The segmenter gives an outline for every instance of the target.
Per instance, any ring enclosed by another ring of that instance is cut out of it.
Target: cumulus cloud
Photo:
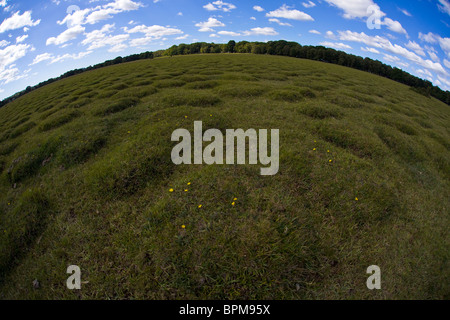
[[[420,32],[419,33],[419,39],[426,42],[433,44],[438,43],[443,51],[445,52],[448,57],[450,57],[450,38],[446,38],[439,36],[441,35],[434,34],[430,32],[428,34],[424,34]]]
[[[85,27],[79,26],[81,25],[77,25],[64,31],[56,37],[51,37],[47,39],[46,44],[47,45],[51,45],[51,44],[55,45],[59,45],[67,42],[76,38],[80,34],[81,34],[85,31]]]
[[[320,45],[337,49],[352,49],[352,47],[346,44],[342,43],[337,43],[325,41],[326,42],[321,42]]]
[[[19,79],[25,76],[20,73],[18,68],[15,66],[15,62],[25,56],[33,48],[27,44],[16,44],[14,45],[10,45],[0,50],[0,83],[5,84]]]
[[[109,34],[114,30],[114,24],[105,24],[101,29],[90,32],[85,34],[86,38],[81,42],[84,45],[89,45],[88,50],[93,50],[107,46],[111,46],[110,47],[111,52],[117,52],[129,47],[122,42],[124,42],[129,39],[130,35],[128,34],[121,34],[113,36]]]
[[[13,30],[21,28],[28,26],[30,27],[35,26],[39,24],[41,20],[40,19],[35,21],[32,20],[31,15],[31,11],[27,11],[22,14],[21,15],[19,10],[10,17],[4,20],[0,26],[0,33],[3,33],[10,30]]]
[[[314,29],[307,31],[312,34],[316,34],[319,35],[322,33]]]
[[[133,11],[143,7],[142,3],[129,0],[115,0],[115,1],[108,3],[104,5],[90,8],[86,8],[81,10],[75,10],[67,14],[63,20],[56,22],[61,25],[67,24],[69,28],[77,25],[90,24],[94,24],[103,20],[110,19],[115,15],[124,12]]]
[[[240,36],[250,36],[252,35],[257,36],[261,35],[270,36],[278,35],[278,32],[273,29],[274,28],[268,27],[258,27],[243,31],[242,32],[224,31],[219,31],[218,34],[226,36],[231,36],[235,37]]]
[[[253,6],[253,9],[259,12],[266,11],[260,6],[257,5]]]
[[[278,19],[274,18],[270,18],[269,21],[270,22],[274,22],[280,25],[281,26],[291,26],[291,27],[293,26],[289,23],[282,22]]]
[[[29,66],[34,65],[47,60],[53,59],[53,54],[48,53],[44,53],[36,56],[33,61]]]
[[[381,24],[386,26],[391,31],[407,35],[406,31],[403,27],[400,22],[391,19],[387,17],[385,13],[381,11],[380,7],[374,2],[371,0],[325,0],[327,3],[340,9],[344,12],[343,17],[347,19],[354,19],[358,18],[362,19],[367,17],[372,16],[379,18],[380,20],[385,17],[381,22]]]
[[[66,54],[62,55],[52,56],[50,64],[53,64],[58,62],[62,62],[69,59],[72,60],[78,60],[83,58],[88,55],[92,53],[92,51],[87,51],[85,52],[81,52],[77,54],[76,53],[72,54]]]
[[[325,35],[326,38],[334,40],[336,39],[336,35],[331,31],[327,31]]]
[[[268,27],[257,27],[243,32],[244,37],[245,36],[252,35],[261,35],[272,36],[280,34],[273,29],[274,28]]]
[[[369,7],[377,8],[378,16],[381,17],[385,15],[380,9],[378,5],[371,0],[324,0],[329,4],[338,8],[344,11],[343,17],[348,19],[361,18],[367,17],[372,14],[368,10]]]
[[[234,32],[230,31],[219,31],[218,34],[228,36],[239,36],[242,34]]]
[[[126,28],[128,27],[123,28],[125,32],[130,33],[140,33],[144,34],[144,37],[130,40],[130,46],[137,47],[146,45],[155,40],[158,40],[166,36],[172,35],[183,34],[183,31],[175,28],[156,25],[148,26],[144,25],[140,25],[130,29]]]
[[[200,28],[199,31],[202,32],[212,32],[215,30],[212,28],[217,27],[223,27],[226,25],[215,18],[211,17],[206,21],[204,22],[200,22],[196,24],[195,25],[195,26]]]
[[[302,21],[314,21],[314,19],[309,15],[301,11],[294,9],[290,9],[290,7],[284,4],[279,8],[266,14],[266,17],[278,18],[282,18],[295,20]]]
[[[388,39],[380,36],[370,36],[362,32],[360,33],[347,30],[348,31],[339,31],[339,38],[340,40],[357,42],[366,44],[366,45],[387,51],[388,52],[400,56],[417,64],[423,67],[443,75],[447,75],[447,73],[440,63],[434,62],[430,60],[422,58],[417,54],[401,46],[396,44],[392,44]]]
[[[386,54],[383,56],[384,60],[385,60],[389,62],[393,62],[393,63],[401,61],[399,57],[398,59],[398,57]]]
[[[440,11],[441,11],[450,15],[450,2],[447,0],[437,0],[440,2],[437,5]]]
[[[376,50],[375,48],[367,47],[363,48],[365,47],[361,47],[361,50],[365,52],[369,52],[377,54],[380,54],[380,51]]]
[[[314,2],[310,1],[306,2],[303,2],[302,5],[306,8],[311,8],[316,6],[316,4]]]
[[[189,37],[189,34],[184,34],[186,35],[180,36],[175,38],[175,40],[181,40],[185,39]]]
[[[422,56],[426,56],[424,49],[418,44],[414,41],[410,41],[405,45],[408,49],[412,50],[418,54]]]
[[[386,17],[383,21],[382,24],[386,25],[386,27],[390,30],[394,32],[401,33],[407,35],[407,33],[406,31],[399,22]]]
[[[450,61],[446,59],[444,59],[444,64],[446,68],[450,69]]]
[[[398,8],[403,14],[409,17],[412,17],[412,15],[405,9]]]
[[[431,59],[435,62],[440,62],[440,60],[436,53],[432,51],[428,51],[428,54]]]
[[[224,2],[220,0],[209,3],[202,7],[209,11],[218,11],[229,12],[237,7],[233,4]]]
[[[16,38],[16,43],[20,43],[24,41],[28,38],[28,35],[24,35],[20,36]]]

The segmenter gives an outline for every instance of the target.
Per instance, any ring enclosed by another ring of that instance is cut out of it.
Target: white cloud
[[[59,45],[74,39],[80,34],[82,34],[85,30],[85,28],[79,25],[77,25],[73,27],[66,30],[56,37],[47,38],[46,45],[52,45],[50,44]]]
[[[367,47],[365,48],[361,47],[361,50],[365,52],[372,52],[370,53],[380,54],[380,52],[374,48]]]
[[[447,0],[438,0],[440,4],[437,4],[439,10],[450,15],[450,2]]]
[[[316,34],[319,35],[322,33],[314,29],[307,31],[312,34]]]
[[[418,54],[422,56],[426,56],[424,49],[418,44],[414,41],[410,41],[405,45],[408,49],[412,50]]]
[[[428,34],[424,34],[420,32],[419,33],[418,37],[423,41],[430,43],[437,43],[439,37],[436,35],[430,32]]]
[[[56,22],[61,25],[66,24],[67,24],[68,28],[78,25],[81,25],[86,23],[85,19],[86,17],[92,10],[91,8],[87,8],[87,9],[80,10],[76,10],[71,13],[70,13],[62,20]]]
[[[380,19],[387,15],[383,12],[382,12],[379,6],[371,0],[324,0],[334,6],[344,11],[343,17],[347,19],[364,18],[371,16],[379,17]],[[386,17],[382,22],[389,30],[399,33],[407,35],[406,31],[399,22]]]
[[[283,6],[278,9],[270,12],[266,14],[266,17],[281,18],[296,20],[301,21],[314,21],[314,19],[309,15],[305,13],[295,9],[288,9],[291,8],[284,4]]]
[[[116,52],[124,49],[128,47],[122,43],[129,39],[130,35],[128,34],[121,34],[113,36],[109,34],[114,30],[114,24],[106,24],[99,30],[95,30],[91,32],[85,34],[86,38],[81,42],[84,45],[89,45],[87,51],[93,50],[107,46],[110,46],[110,52]]]
[[[352,49],[352,47],[343,43],[336,43],[330,42],[324,41],[326,42],[321,42],[320,45],[333,48],[340,49]]]
[[[368,12],[368,8],[372,6],[377,9],[378,13],[377,14],[379,18],[385,15],[380,9],[378,5],[377,5],[371,0],[324,0],[334,6],[344,11],[344,18],[348,19],[361,18],[368,17],[372,13]]]
[[[407,35],[407,33],[406,31],[399,22],[386,17],[383,21],[382,24],[386,25],[388,29],[395,32],[400,33]]]
[[[430,80],[432,80],[432,73],[429,71],[425,69],[417,69],[416,72],[420,74],[426,78]]]
[[[310,1],[306,2],[303,2],[302,5],[306,8],[311,8],[316,6],[316,4],[314,2]]]
[[[331,31],[327,31],[325,37],[329,39],[335,40],[336,38],[335,34]]]
[[[87,51],[85,52],[81,52],[77,54],[69,54],[59,55],[55,57],[52,57],[50,64],[53,64],[58,62],[62,62],[65,60],[69,59],[74,60],[78,60],[83,58],[88,55],[92,53],[92,51]]]
[[[253,6],[253,9],[259,12],[266,11],[260,6],[257,5]]]
[[[8,46],[3,49],[0,49],[0,83],[5,84],[17,80],[26,76],[25,73],[21,73],[17,67],[15,66],[15,62],[25,56],[28,52],[32,50],[31,46],[26,44],[16,44]]]
[[[104,5],[92,8],[88,8],[81,10],[76,10],[68,14],[63,20],[56,22],[61,25],[67,23],[69,28],[77,25],[90,24],[94,24],[100,21],[112,18],[114,14],[115,15],[124,12],[133,11],[138,9],[144,6],[141,2],[135,2],[131,0],[115,0],[115,1],[108,3]]]
[[[215,30],[211,28],[218,27],[223,27],[226,25],[215,18],[211,17],[207,20],[209,21],[202,22],[195,24],[195,26],[200,28],[199,31],[202,32],[211,32]]]
[[[35,21],[32,20],[31,15],[31,11],[28,11],[24,12],[21,16],[20,11],[16,11],[11,17],[4,20],[0,26],[0,33],[21,28],[28,26],[33,27],[31,26],[35,26],[39,24],[41,20],[40,19]]]
[[[183,16],[183,13],[182,12],[178,12],[177,15],[178,16]]]
[[[226,36],[238,37],[239,36],[249,36],[253,35],[257,36],[259,35],[272,36],[280,34],[273,29],[274,28],[268,27],[257,27],[249,30],[244,31],[240,32],[226,31],[219,31],[218,34]]]
[[[0,69],[0,83],[5,84],[24,78],[28,75],[24,72],[20,72],[20,70],[16,67],[12,66],[6,69]]]
[[[27,39],[28,37],[28,35],[23,35],[16,38],[16,43],[20,43]]]
[[[366,45],[387,51],[388,52],[400,56],[409,60],[423,67],[431,70],[440,74],[448,75],[443,67],[438,63],[434,62],[430,60],[426,60],[422,58],[414,52],[410,51],[403,47],[396,44],[392,44],[389,40],[383,37],[377,36],[368,36],[363,32],[359,33],[346,30],[348,31],[339,31],[339,36],[340,40],[357,42],[366,44]]]
[[[28,51],[31,47],[30,45],[26,44],[18,44],[14,45],[11,45],[3,49],[0,49],[0,70],[4,69],[8,66],[12,64],[19,59],[25,56]]]
[[[439,75],[437,77],[439,81],[441,81],[443,85],[440,87],[446,90],[450,90],[450,80],[443,77]]]
[[[0,3],[0,7],[5,7],[7,4],[7,0],[1,0]]]
[[[268,27],[255,27],[257,28],[253,28],[247,31],[244,31],[243,34],[244,36],[255,35],[263,35],[272,36],[280,34],[273,29],[274,28]]]
[[[397,62],[401,61],[399,57],[398,59],[398,57],[386,54],[383,56],[384,60],[395,63],[396,62]]]
[[[158,25],[154,25],[150,26],[141,25],[130,29],[126,27],[122,29],[128,33],[143,33],[144,37],[131,40],[130,42],[130,46],[135,47],[143,46],[155,40],[158,40],[166,36],[172,35],[183,34],[183,31],[175,28],[170,27],[166,27]]]
[[[7,46],[10,42],[5,40],[1,40],[0,43],[0,48],[3,47]]]
[[[256,18],[252,16],[252,17],[249,18],[252,20],[256,20]]]
[[[228,36],[241,36],[241,34],[239,33],[234,32],[230,31],[219,31],[218,34]]]
[[[230,3],[227,3],[220,0],[218,0],[203,6],[203,8],[204,8],[209,11],[218,11],[229,12],[234,9],[236,8],[236,6]]]
[[[121,43],[122,44],[118,44],[113,46],[108,49],[108,52],[119,52],[124,50],[129,47],[128,46],[128,45]]]
[[[54,58],[54,55],[49,53],[44,53],[36,56],[33,61],[29,66],[37,64],[43,61],[50,60]]]
[[[440,60],[436,53],[431,51],[429,51],[428,54],[433,61],[436,62],[440,62]]]
[[[282,22],[278,19],[274,18],[270,18],[269,21],[272,22],[278,23],[281,26],[289,26],[293,27],[292,26],[291,24]]]
[[[444,59],[444,63],[445,67],[450,69],[450,61],[446,59]]]
[[[428,34],[424,34],[420,32],[419,33],[419,39],[426,42],[434,44],[435,43],[439,43],[440,46],[442,50],[446,53],[449,58],[450,56],[450,38],[444,38],[436,34],[434,34],[430,32]]]
[[[175,38],[175,40],[181,40],[185,39],[189,37],[189,34],[184,34],[186,35],[180,36]]]
[[[399,8],[400,11],[405,15],[409,17],[412,17],[411,13],[410,13],[405,9],[403,9]]]

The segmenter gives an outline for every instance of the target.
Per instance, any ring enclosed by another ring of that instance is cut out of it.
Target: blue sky
[[[0,0],[0,96],[1,100],[27,87],[60,75],[66,71],[91,65],[119,56],[167,48],[174,44],[200,41],[222,43],[231,40],[266,41],[283,39],[297,42],[303,45],[324,45],[365,57],[369,57],[400,68],[422,78],[427,79],[445,90],[450,90],[450,0],[383,1],[379,0],[317,0],[283,1],[191,0],[56,0],[32,1]]]

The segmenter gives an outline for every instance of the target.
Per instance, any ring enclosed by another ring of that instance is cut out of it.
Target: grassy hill
[[[63,299],[196,299],[201,298],[232,299],[352,299],[449,298],[449,248],[450,108],[442,102],[423,96],[396,82],[356,70],[324,63],[277,56],[210,54],[137,61],[91,71],[50,84],[23,96],[0,109],[0,298]],[[192,132],[194,120],[203,120],[203,129],[280,129],[280,170],[276,176],[260,176],[260,165],[173,165],[171,159],[171,133],[178,128],[185,128]],[[80,266],[82,273],[82,290],[68,290],[66,268],[73,264]],[[366,268],[371,265],[381,266],[382,290],[368,291]],[[33,288],[33,279],[39,280],[40,288]]]

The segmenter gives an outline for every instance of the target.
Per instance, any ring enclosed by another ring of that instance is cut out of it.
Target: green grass
[[[448,299],[450,284],[448,219],[450,167],[450,111],[447,105],[419,94],[396,82],[356,70],[318,62],[277,56],[209,54],[136,61],[91,71],[50,84],[23,96],[0,109],[0,299]],[[260,165],[174,165],[171,161],[171,132],[184,127],[192,133],[195,120],[203,120],[203,129],[280,129],[280,171],[274,176],[260,176]],[[66,267],[74,263],[82,269],[82,290],[75,292],[65,288]],[[367,290],[365,269],[372,264],[381,266],[382,290]],[[40,281],[40,289],[33,289],[33,279]]]

